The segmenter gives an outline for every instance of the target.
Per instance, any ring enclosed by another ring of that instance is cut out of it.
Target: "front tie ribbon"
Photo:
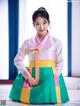
[[[35,48],[28,50],[28,54],[32,52],[35,52],[35,60],[34,58],[35,64],[35,78],[39,80],[39,71],[40,59],[40,50],[38,48]],[[31,69],[32,68],[28,69],[31,70]],[[31,71],[30,70],[30,72],[31,72]]]

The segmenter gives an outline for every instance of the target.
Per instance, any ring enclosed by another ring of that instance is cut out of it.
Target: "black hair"
[[[36,18],[40,16],[41,17],[46,18],[48,22],[50,22],[49,18],[49,14],[48,13],[44,7],[39,7],[41,8],[37,8],[39,9],[37,10],[33,13],[32,18],[33,22],[35,22]]]

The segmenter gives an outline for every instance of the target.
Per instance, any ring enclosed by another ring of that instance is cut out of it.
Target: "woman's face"
[[[41,17],[37,17],[37,18],[33,24],[36,30],[39,37],[42,37],[46,35],[48,30],[49,23],[46,18]]]

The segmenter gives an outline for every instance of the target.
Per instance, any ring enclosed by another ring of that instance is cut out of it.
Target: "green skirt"
[[[23,74],[19,74],[15,80],[12,87],[9,97],[13,100],[18,101],[25,103],[34,104],[44,104],[49,103],[47,104],[54,103],[58,103],[59,100],[62,103],[69,101],[68,93],[66,88],[64,80],[62,74],[60,74],[59,79],[59,85],[57,86],[56,87],[55,80],[53,72],[52,67],[42,67],[40,68],[39,77],[39,85],[32,87],[28,86],[27,83],[22,75]],[[35,77],[35,68],[33,68],[32,71],[32,76]]]

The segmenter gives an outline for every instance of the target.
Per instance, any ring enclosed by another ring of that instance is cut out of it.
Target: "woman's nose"
[[[44,27],[41,23],[40,28],[41,29],[45,28]]]

